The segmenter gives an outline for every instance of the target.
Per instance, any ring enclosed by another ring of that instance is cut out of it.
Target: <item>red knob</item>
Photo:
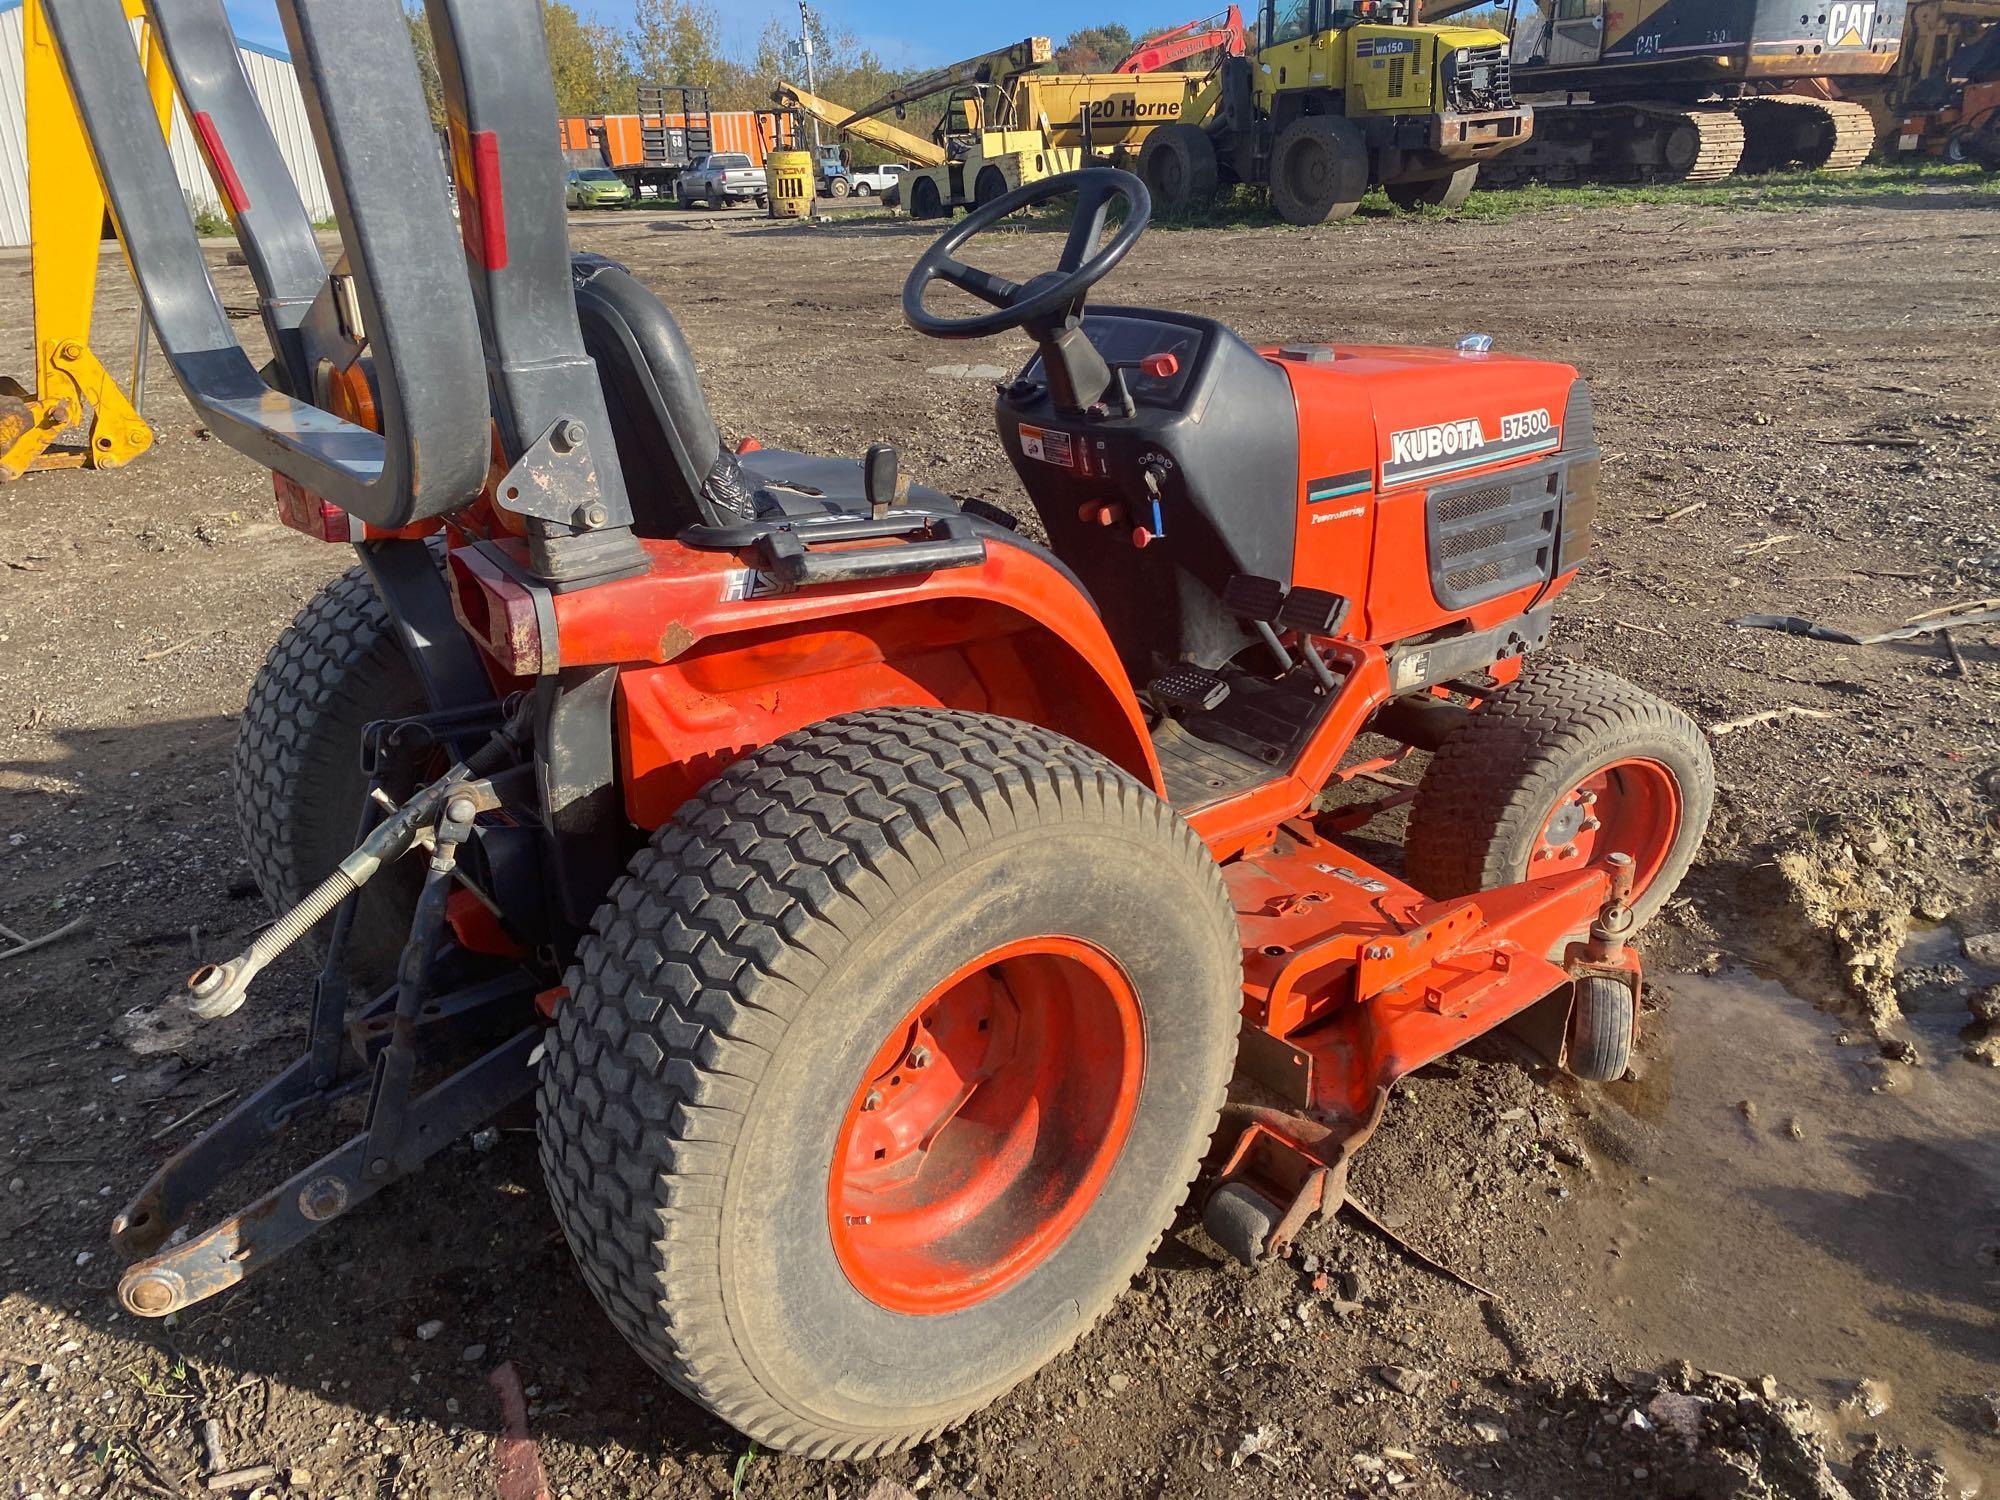
[[[1084,522],[1107,526],[1114,524],[1118,517],[1118,508],[1114,503],[1103,501],[1088,501],[1079,508],[1078,517]]]
[[[1157,539],[1155,535],[1148,527],[1141,526],[1134,528],[1131,534],[1131,539],[1134,546],[1138,548],[1144,548]]]
[[[1157,379],[1169,379],[1180,371],[1178,356],[1170,351],[1146,356],[1140,362],[1141,371],[1148,376]]]

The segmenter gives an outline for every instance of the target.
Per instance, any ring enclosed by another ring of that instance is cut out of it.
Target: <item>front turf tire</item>
[[[1071,1345],[1125,1287],[1172,1222],[1213,1132],[1234,1057],[1241,961],[1233,914],[1213,858],[1166,803],[1093,751],[1033,725],[972,713],[887,708],[846,715],[788,735],[734,764],[661,829],[609,895],[580,950],[548,1047],[539,1093],[541,1156],[557,1214],[590,1287],[624,1337],[671,1383],[760,1444],[806,1456],[852,1459],[910,1447],[981,1408]],[[971,960],[1050,934],[1086,946],[1128,978],[1143,1019],[1143,1059],[1123,1140],[1076,1222],[1022,1273],[967,1304],[900,1312],[864,1291],[836,1246],[830,1181],[854,1118],[855,1092],[910,1014]]]
[[[1712,807],[1716,781],[1709,747],[1699,727],[1682,711],[1616,675],[1579,664],[1530,662],[1518,679],[1485,699],[1448,735],[1419,784],[1405,842],[1406,871],[1415,887],[1435,900],[1459,896],[1597,864],[1610,852],[1630,853],[1636,858],[1634,915],[1642,927],[1673,894],[1696,857]]]

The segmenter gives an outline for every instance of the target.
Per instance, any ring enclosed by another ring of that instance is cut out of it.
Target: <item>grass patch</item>
[[[1783,172],[1736,178],[1706,185],[1644,184],[1533,185],[1477,191],[1455,214],[1425,207],[1416,215],[1402,215],[1378,187],[1363,200],[1359,214],[1370,217],[1412,217],[1498,220],[1545,211],[1607,209],[1634,205],[1697,206],[1749,211],[1779,211],[1897,199],[1949,191],[1955,200],[2000,207],[2000,179],[1973,167],[1928,163],[1867,165],[1849,173]],[[1211,201],[1177,213],[1156,213],[1154,226],[1171,230],[1219,228],[1284,227],[1261,191],[1240,187],[1227,188]]]

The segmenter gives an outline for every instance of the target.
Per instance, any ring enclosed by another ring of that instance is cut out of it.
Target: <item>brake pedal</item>
[[[1229,685],[1220,675],[1195,665],[1184,663],[1156,678],[1148,687],[1149,694],[1165,706],[1185,710],[1212,711],[1228,698],[1230,690]]]
[[[1256,575],[1238,574],[1231,576],[1224,588],[1222,599],[1224,609],[1237,617],[1255,622],[1270,622],[1277,617],[1286,600],[1286,590],[1278,580]]]
[[[1346,597],[1327,591],[1306,587],[1295,587],[1286,597],[1277,615],[1278,624],[1310,636],[1330,637],[1336,634],[1344,623],[1350,611],[1350,602]]]

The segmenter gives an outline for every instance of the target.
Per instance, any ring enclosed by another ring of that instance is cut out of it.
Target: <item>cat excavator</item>
[[[1772,0],[1509,0],[1509,29],[1515,86],[1534,101],[1537,122],[1533,141],[1487,170],[1487,185],[1577,180],[1710,182],[1737,174],[1789,168],[1849,171],[1859,166],[1876,143],[1877,121],[1863,98],[1882,95],[1896,68],[1907,0],[1814,0],[1791,7]],[[1434,21],[1473,8],[1484,0],[1442,0],[1425,12]]]

